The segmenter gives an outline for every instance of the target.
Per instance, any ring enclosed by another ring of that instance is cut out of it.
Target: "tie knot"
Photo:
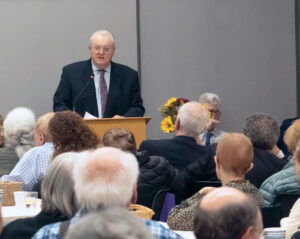
[[[105,73],[105,69],[101,69],[98,71],[102,74],[104,74]]]

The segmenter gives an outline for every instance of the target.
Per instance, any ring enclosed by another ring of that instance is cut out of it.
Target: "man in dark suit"
[[[139,150],[146,150],[151,155],[156,155],[165,157],[174,168],[181,170],[187,167],[188,165],[197,161],[199,166],[198,170],[202,172],[201,177],[196,180],[207,180],[216,179],[215,166],[211,150],[204,147],[204,146],[197,143],[199,135],[204,131],[207,120],[207,113],[200,103],[196,102],[190,102],[185,104],[179,109],[175,125],[175,136],[171,139],[150,140],[146,140],[141,143]]]
[[[144,112],[143,102],[140,95],[140,89],[138,73],[134,70],[126,66],[112,62],[112,58],[115,51],[114,37],[106,30],[96,31],[91,37],[89,48],[91,59],[84,61],[78,62],[65,66],[62,73],[61,80],[53,98],[54,103],[53,107],[53,111],[74,110],[82,116],[87,112],[97,117],[104,118],[124,116],[128,117],[143,116]]]

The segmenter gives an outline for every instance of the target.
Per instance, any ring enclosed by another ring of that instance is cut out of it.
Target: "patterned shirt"
[[[143,220],[145,224],[150,230],[151,233],[155,239],[168,239],[166,238],[175,239],[183,239],[181,236],[170,230],[165,227],[158,222],[149,220]],[[50,224],[43,227],[31,238],[33,239],[59,239],[60,223],[61,222],[58,223]],[[72,226],[75,222],[79,221],[79,219],[88,213],[88,209],[80,209],[75,215],[71,220],[70,218],[70,226]]]
[[[22,191],[32,191],[35,185],[43,179],[45,175],[50,161],[54,150],[52,143],[47,142],[41,146],[34,147],[25,153],[16,165],[9,175],[3,175],[1,179],[4,181],[13,181],[22,182]]]

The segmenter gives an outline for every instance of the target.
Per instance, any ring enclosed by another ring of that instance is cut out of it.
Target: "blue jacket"
[[[293,162],[289,162],[282,170],[266,179],[261,186],[259,190],[263,196],[264,200],[264,204],[265,206],[269,206],[273,205],[276,198],[280,195],[286,193],[300,193],[300,189]]]

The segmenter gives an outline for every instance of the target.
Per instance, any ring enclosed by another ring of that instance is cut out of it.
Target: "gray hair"
[[[133,190],[136,185],[139,171],[138,167],[138,163],[135,156],[133,154],[124,152],[116,148],[108,147],[102,147],[86,155],[85,160],[78,160],[74,167],[74,171],[75,191],[78,202],[81,208],[94,209],[98,208],[100,205],[109,206],[117,206],[126,207],[130,201],[133,194]]]
[[[213,239],[217,238],[228,239],[236,239],[241,238],[244,233],[246,232],[247,228],[251,226],[256,227],[257,223],[258,216],[260,212],[258,207],[252,198],[246,195],[245,199],[240,202],[232,202],[218,209],[206,209],[201,206],[201,199],[196,208],[194,220],[194,232],[197,239],[205,238],[206,239]]]
[[[99,30],[95,32],[94,32],[90,38],[89,43],[90,47],[92,44],[93,38],[97,36],[101,36],[110,40],[114,48],[115,48],[115,39],[114,37],[109,31],[105,30]]]
[[[207,92],[199,96],[198,101],[202,104],[206,104],[206,103],[210,104],[214,106],[219,110],[221,109],[221,102],[219,96],[213,93],[211,93]]]
[[[278,139],[279,135],[279,128],[278,124],[275,119],[273,119],[270,115],[263,113],[253,113],[247,117],[245,125],[243,131],[246,136],[249,137],[255,147],[266,150],[270,149],[274,146]]]
[[[20,159],[24,153],[34,146],[34,137],[35,117],[34,113],[30,109],[23,107],[18,107],[9,112],[5,119],[3,123],[4,135],[6,142],[7,147],[15,148],[15,151]]]
[[[66,152],[68,153],[63,153],[54,158],[54,159],[50,164],[44,179],[43,179],[41,187],[42,206],[42,210],[46,212],[54,212],[59,211],[62,217],[71,217],[78,211],[78,206],[74,190],[74,183],[72,174],[73,166],[75,162],[79,156],[79,154],[74,152]]]
[[[179,109],[177,119],[181,120],[180,121],[180,130],[181,130],[187,135],[185,136],[197,137],[205,130],[205,126],[208,119],[207,113],[200,103],[196,102],[189,102],[185,104]]]
[[[108,208],[96,213],[93,212],[84,217],[75,225],[70,229],[66,236],[66,239],[80,239],[82,238],[97,239],[149,239],[153,238],[149,230],[145,224],[140,219],[133,215],[127,210],[120,208]]]

